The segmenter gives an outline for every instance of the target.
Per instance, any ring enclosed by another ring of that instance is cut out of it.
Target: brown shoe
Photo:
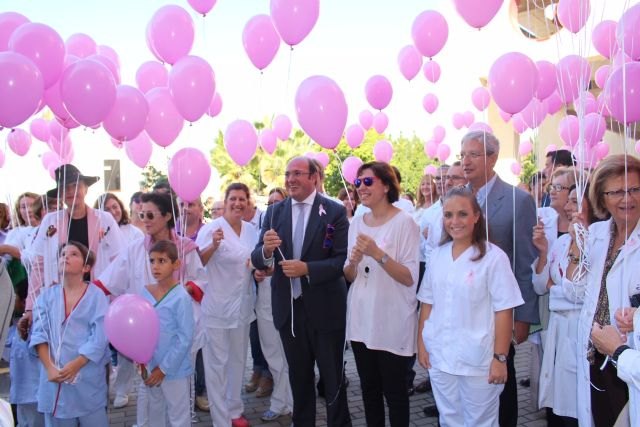
[[[266,397],[271,395],[273,390],[273,379],[271,378],[266,377],[262,377],[259,382],[259,385],[256,391],[255,396],[259,398]]]
[[[261,379],[261,375],[258,371],[254,371],[250,380],[246,385],[245,383],[245,391],[248,393],[252,393],[256,391],[258,389],[259,383]]]

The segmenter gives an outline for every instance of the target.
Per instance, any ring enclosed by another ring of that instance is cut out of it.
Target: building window
[[[106,192],[116,192],[121,190],[120,167],[120,160],[114,159],[104,160],[104,183]]]

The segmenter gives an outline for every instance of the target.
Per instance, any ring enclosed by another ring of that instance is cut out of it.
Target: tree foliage
[[[139,183],[142,191],[151,191],[153,187],[157,182],[162,181],[168,181],[167,175],[153,166],[152,165],[148,165],[141,171],[142,179]]]

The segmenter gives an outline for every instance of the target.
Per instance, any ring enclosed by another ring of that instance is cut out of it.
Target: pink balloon
[[[98,45],[97,48],[97,54],[106,58],[113,63],[116,69],[120,70],[120,61],[119,56],[115,50],[111,47],[106,45]]]
[[[440,162],[444,163],[449,157],[451,153],[451,151],[450,147],[446,144],[443,143],[437,146],[437,156],[440,161]]]
[[[609,20],[604,20],[597,24],[592,31],[592,42],[596,50],[603,56],[610,59],[612,56],[618,49],[616,37],[616,30],[617,22]]]
[[[372,127],[373,123],[373,115],[370,111],[366,110],[363,110],[359,115],[359,122],[362,127],[365,131],[369,130]]]
[[[63,140],[67,137],[69,133],[69,129],[65,127],[56,120],[48,122],[48,126],[50,138],[45,142],[49,143],[50,139],[55,139],[59,141]]]
[[[49,151],[43,154],[41,158],[41,161],[44,169],[49,170],[51,165],[55,163],[60,164],[61,163],[59,157],[55,152]]]
[[[115,103],[116,95],[116,86],[114,78],[108,68],[99,62],[87,59],[82,59],[72,64],[64,70],[60,84],[60,92],[64,106],[74,120],[85,126],[93,126],[103,121]]]
[[[0,52],[4,51],[9,50],[9,40],[12,34],[17,28],[26,23],[30,22],[28,18],[18,13],[14,12],[5,12],[0,14]]]
[[[38,23],[26,23],[15,30],[12,35],[9,41],[9,49],[25,56],[32,60],[40,70],[44,79],[45,89],[50,87],[59,79],[63,69],[64,58],[65,54],[65,47],[62,39],[54,29],[46,25]]]
[[[168,88],[156,88],[149,91],[145,96],[149,106],[149,111],[145,130],[151,139],[160,146],[165,147],[173,143],[180,133],[183,127],[184,120],[178,111],[174,103]]]
[[[367,82],[365,88],[365,92],[367,100],[373,109],[381,110],[387,107],[392,99],[393,91],[391,84],[387,78],[381,75],[377,75],[370,78]]]
[[[616,33],[617,45],[630,57],[634,60],[640,60],[640,35],[638,29],[640,26],[640,4],[636,4],[627,10],[617,24]]]
[[[361,145],[363,141],[364,137],[364,131],[359,124],[355,124],[350,126],[346,129],[345,136],[346,141],[349,146],[354,149]]]
[[[620,50],[614,54],[613,58],[611,62],[611,72],[616,70],[623,66],[625,64],[633,62],[632,58],[622,51]]]
[[[591,76],[591,67],[587,60],[577,55],[568,55],[561,59],[557,65],[557,70],[558,92],[562,100],[566,103],[574,101],[580,92],[588,88]]]
[[[546,104],[540,101],[536,98],[532,98],[528,105],[521,111],[521,115],[523,120],[529,128],[534,129],[538,127],[544,120],[547,114],[547,109]]]
[[[271,129],[263,129],[259,137],[259,142],[261,147],[269,154],[273,154],[276,148],[277,144],[277,137],[275,132]]]
[[[578,33],[584,26],[590,14],[590,0],[559,0],[556,11],[558,19],[563,26],[573,33]]]
[[[272,125],[276,135],[279,139],[283,141],[288,140],[292,129],[292,124],[288,116],[284,115],[278,115],[273,121]]]
[[[346,125],[348,110],[347,104],[343,93],[339,86],[332,80],[324,76],[313,76],[304,80],[300,85],[296,93],[295,102],[298,122],[304,131],[317,143],[324,148],[331,149],[335,148],[339,143]]]
[[[168,168],[168,176],[170,184],[180,199],[189,202],[198,199],[209,183],[211,172],[211,167],[207,158],[201,151],[194,148],[183,148],[176,152],[170,160]]]
[[[437,155],[438,144],[433,140],[430,140],[426,142],[424,147],[424,151],[427,156],[431,158],[435,158]]]
[[[329,155],[325,152],[319,152],[315,154],[315,158],[325,169],[328,165],[330,160]]]
[[[110,141],[115,148],[118,149],[122,149],[123,147],[123,141],[121,141],[112,137],[111,136]]]
[[[510,114],[505,112],[498,108],[498,112],[501,118],[505,123],[509,122],[510,119],[511,121],[512,115]]]
[[[512,116],[512,125],[514,129],[518,134],[522,134],[523,132],[527,130],[527,125],[522,117],[522,113],[517,113]]]
[[[142,131],[135,139],[125,141],[123,143],[127,157],[137,166],[142,169],[147,165],[151,157],[153,148],[149,137],[146,132]]]
[[[44,91],[44,100],[46,104],[58,119],[62,121],[65,127],[72,128],[77,122],[74,121],[65,107],[63,103],[60,87],[61,82],[60,80]],[[71,55],[67,55],[65,58],[65,62],[63,70],[65,70],[72,64],[78,61],[78,57]]]
[[[611,113],[608,108],[606,104],[606,95],[607,95],[603,90],[598,96],[596,100],[597,104],[597,112],[601,114],[604,117],[611,117]]]
[[[522,170],[522,167],[520,163],[516,161],[514,161],[511,165],[510,167],[511,171],[514,175],[519,176]]]
[[[473,112],[469,111],[465,111],[463,114],[463,120],[464,126],[468,128],[470,126],[474,123],[475,119]]]
[[[557,86],[556,75],[556,66],[550,62],[542,60],[536,62],[539,75],[538,85],[534,96],[541,101],[547,98],[555,91]]]
[[[41,118],[36,118],[31,121],[30,126],[30,131],[33,136],[37,139],[43,142],[48,142],[50,137],[49,126],[48,122]]]
[[[512,114],[519,112],[527,105],[533,96],[537,88],[539,80],[539,76],[537,68],[535,64],[530,58],[523,54],[518,52],[512,52],[503,55],[494,62],[489,73],[489,85],[491,96],[498,106],[505,112]]]
[[[0,52],[0,127],[12,128],[26,121],[38,108],[44,93],[44,82],[42,74],[38,67],[28,58],[13,51]]]
[[[447,22],[443,15],[434,10],[427,10],[418,15],[415,19],[412,26],[412,37],[415,45],[418,50],[423,56],[431,58],[441,51],[447,41],[448,35],[448,27]]]
[[[116,99],[113,107],[103,122],[103,126],[106,132],[114,138],[121,141],[134,139],[144,130],[149,112],[149,106],[147,100],[140,90],[131,86],[122,85],[117,87]]]
[[[465,126],[464,121],[464,115],[461,113],[457,112],[453,114],[452,119],[452,123],[455,129],[459,130],[460,129]]]
[[[574,147],[578,143],[579,135],[579,122],[577,117],[572,115],[568,115],[559,122],[559,134],[564,143],[570,147]]]
[[[385,140],[379,140],[375,145],[373,149],[374,158],[378,161],[383,162],[389,163],[393,156],[393,149],[392,144]]]
[[[557,92],[553,92],[549,97],[544,100],[544,102],[547,106],[547,110],[549,115],[553,115],[562,109],[563,105],[562,100]]]
[[[602,89],[604,88],[607,80],[608,79],[611,67],[608,65],[602,65],[596,70],[595,75],[595,81],[598,87]]]
[[[591,92],[585,91],[581,96],[580,94],[578,98],[574,103],[574,107],[576,111],[580,111],[584,114],[594,113],[598,111],[598,105],[595,97]]]
[[[423,58],[419,51],[412,45],[407,45],[401,49],[398,55],[398,65],[400,70],[402,74],[405,78],[410,81],[418,74],[422,65]]]
[[[31,145],[31,137],[29,133],[21,129],[13,129],[7,136],[7,142],[10,148],[13,152],[19,156],[25,156],[28,152]]]
[[[373,119],[373,126],[377,133],[380,134],[384,133],[388,125],[389,121],[388,117],[387,116],[384,112],[377,112]]]
[[[436,83],[439,79],[441,74],[441,70],[439,65],[435,60],[430,60],[424,64],[423,69],[423,73],[426,79],[432,83]]]
[[[455,7],[458,13],[465,21],[470,26],[479,29],[485,27],[495,16],[499,10],[504,0],[485,0],[481,1],[473,0],[454,0]]]
[[[521,142],[518,148],[518,152],[520,156],[527,156],[532,151],[533,147],[531,141],[526,140]]]
[[[437,169],[433,164],[432,166],[431,164],[426,166],[423,173],[425,174],[423,175],[430,175],[435,177],[437,173]]]
[[[141,64],[136,73],[136,82],[139,89],[145,94],[155,87],[168,87],[168,72],[162,63],[154,61],[149,61]]]
[[[360,167],[363,163],[361,159],[357,157],[351,156],[346,158],[342,164],[342,174],[344,178],[348,183],[353,184],[357,176],[357,172]]]
[[[599,142],[594,148],[594,150],[596,154],[597,160],[601,160],[606,157],[609,153],[609,151],[610,147],[604,142]]]
[[[251,18],[247,23],[244,28],[242,37],[244,49],[253,65],[259,70],[262,70],[270,64],[279,50],[280,42],[280,38],[276,30],[270,17],[264,14],[260,14]]]
[[[487,124],[483,122],[476,122],[471,125],[468,128],[470,132],[473,131],[482,131],[484,132],[493,134],[493,129]]]
[[[246,166],[253,157],[256,151],[258,139],[255,129],[252,124],[244,120],[236,120],[228,125],[224,137],[224,145],[229,155],[235,163],[241,166]]]
[[[604,91],[605,95],[606,104],[613,118],[622,123],[629,124],[640,120],[640,63],[634,62],[627,64],[612,72],[608,80]]]
[[[157,314],[149,302],[139,295],[127,294],[118,297],[110,304],[104,319],[104,326],[106,335],[112,345],[120,352],[137,363],[145,364],[150,361],[157,347],[159,336],[159,322]]]
[[[213,97],[210,105],[207,111],[207,114],[211,117],[216,117],[221,112],[223,104],[221,96],[218,91],[216,92]]]
[[[175,105],[183,118],[190,122],[195,122],[206,113],[212,101],[215,91],[215,78],[213,70],[207,61],[197,56],[185,56],[178,60],[172,68],[169,74],[169,89]]]
[[[152,53],[161,61],[173,65],[180,59],[188,55],[193,45],[194,39],[194,26],[192,18],[186,10],[179,6],[175,5],[166,5],[157,10],[149,23],[147,34],[147,42],[152,48]]]
[[[79,58],[85,58],[89,56],[93,55],[97,53],[97,46],[94,40],[90,36],[81,33],[77,33],[70,36],[65,43],[66,47],[66,51],[67,55],[73,55]]]
[[[121,81],[120,74],[119,66],[118,66],[107,57],[102,55],[96,54],[97,55],[92,55],[86,58],[92,60],[102,63],[106,68],[108,68],[112,75],[116,84],[119,85]]]
[[[446,131],[443,126],[438,125],[434,127],[433,132],[433,140],[437,143],[435,144],[440,144],[444,139],[446,135]]]
[[[482,87],[477,87],[479,88],[474,89],[472,93],[472,102],[476,109],[480,111],[484,111],[489,105],[491,98],[489,92],[486,88]]]
[[[274,24],[283,41],[290,46],[294,46],[300,43],[311,31],[317,22],[319,14],[319,0],[270,0],[270,14]]]
[[[206,14],[210,12],[215,5],[217,0],[188,0],[189,5],[197,12],[202,15],[206,17]]]
[[[68,134],[63,140],[59,140],[52,137],[49,142],[49,145],[52,151],[54,152],[62,159],[69,157],[73,151],[72,146],[73,142]]]
[[[437,110],[439,102],[437,97],[435,94],[429,93],[423,98],[423,108],[430,114],[434,113]]]

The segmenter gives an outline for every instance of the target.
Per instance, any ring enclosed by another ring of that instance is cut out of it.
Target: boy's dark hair
[[[161,240],[152,245],[149,251],[149,254],[154,253],[158,253],[167,255],[172,262],[178,261],[178,250],[176,245],[172,241],[166,240]]]
[[[95,256],[93,252],[82,243],[75,241],[71,240],[65,243],[60,246],[58,254],[61,255],[64,248],[68,246],[73,246],[77,248],[81,253],[85,261],[85,265],[91,268],[95,265]]]
[[[568,150],[564,149],[559,149],[561,150],[549,151],[545,157],[551,157],[552,163],[556,166],[575,166],[576,161],[572,153]]]

